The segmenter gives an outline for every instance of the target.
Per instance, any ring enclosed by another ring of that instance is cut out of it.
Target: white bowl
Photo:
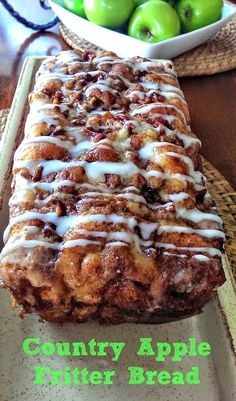
[[[236,8],[233,4],[225,3],[223,8],[223,12],[221,20],[195,31],[178,36],[155,44],[151,44],[128,36],[124,34],[99,26],[68,11],[51,0],[49,0],[50,5],[55,13],[63,23],[65,25],[72,31],[79,36],[89,41],[95,45],[106,50],[112,51],[123,57],[132,57],[137,55],[149,58],[173,58],[201,44],[209,39],[217,33],[236,13]]]

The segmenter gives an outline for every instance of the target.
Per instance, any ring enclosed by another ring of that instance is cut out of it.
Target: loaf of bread
[[[115,324],[124,322],[151,323],[167,322],[199,313],[225,279],[221,259],[224,236],[221,221],[206,187],[199,154],[200,142],[190,130],[188,107],[181,91],[171,62],[162,60],[153,61],[142,58],[123,59],[110,52],[95,53],[66,51],[44,60],[37,74],[35,86],[29,97],[30,110],[26,121],[23,141],[15,154],[13,170],[12,196],[10,200],[10,222],[5,232],[5,246],[2,251],[0,274],[5,286],[10,289],[17,304],[22,305],[23,313],[37,312],[43,320],[58,322],[72,321],[79,322],[95,319],[107,324]]]

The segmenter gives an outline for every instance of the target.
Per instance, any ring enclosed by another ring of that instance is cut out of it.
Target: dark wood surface
[[[202,154],[222,173],[236,190],[236,70],[211,76],[187,78],[181,79],[180,83],[189,105],[192,121],[192,129],[202,141]],[[43,55],[54,54],[63,49],[69,48],[68,46],[60,36],[56,27],[45,33],[37,33],[18,24],[3,8],[0,3],[0,109],[6,108],[10,107],[14,93],[21,66],[25,57],[31,55]],[[39,8],[36,0],[30,2],[34,6],[29,10],[28,0],[11,0],[10,3],[16,7],[22,14],[33,21],[45,22],[51,18],[52,14]]]

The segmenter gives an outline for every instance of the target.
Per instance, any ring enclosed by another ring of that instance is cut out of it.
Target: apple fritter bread
[[[16,303],[22,305],[24,313],[36,312],[47,321],[63,322],[68,321],[83,322],[93,318],[108,324],[127,322],[166,322],[199,313],[225,279],[221,262],[223,242],[222,222],[206,187],[199,154],[200,142],[189,128],[189,111],[171,62],[162,60],[153,61],[142,58],[123,59],[110,52],[99,53],[66,51],[45,60],[37,73],[35,87],[29,98],[30,109],[25,126],[25,136],[14,157],[12,195],[10,202],[10,222],[5,232],[5,246],[1,255],[1,276],[5,286],[11,290]]]

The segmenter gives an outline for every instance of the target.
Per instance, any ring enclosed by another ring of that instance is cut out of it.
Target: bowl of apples
[[[222,0],[213,0],[209,1],[203,0],[49,0],[51,6],[63,24],[76,34],[97,46],[106,50],[112,51],[123,57],[141,56],[151,58],[173,58],[203,43],[215,35],[236,13],[236,6]]]

